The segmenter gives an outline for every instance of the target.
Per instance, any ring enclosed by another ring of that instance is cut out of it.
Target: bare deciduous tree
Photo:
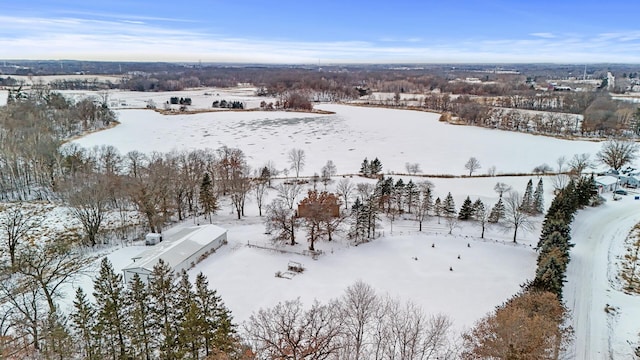
[[[81,177],[83,178],[67,184],[65,193],[73,216],[81,223],[85,233],[86,239],[85,243],[90,246],[95,246],[97,243],[97,237],[108,210],[108,205],[110,198],[107,184],[106,177],[96,174],[92,174]]]
[[[517,237],[518,231],[530,231],[533,227],[529,217],[522,205],[522,198],[516,191],[510,191],[504,199],[505,213],[505,218],[504,218],[506,227],[513,230],[513,243],[517,242]]]
[[[301,185],[295,182],[285,182],[280,184],[276,187],[278,194],[278,198],[282,200],[286,205],[289,209],[293,209],[297,197],[301,194],[303,189]]]
[[[580,154],[575,154],[571,159],[568,164],[571,175],[577,177],[581,176],[585,170],[593,167],[593,164],[590,158],[590,154],[586,153]]]
[[[349,200],[355,188],[354,186],[348,178],[343,178],[337,183],[336,188],[336,193],[340,195],[343,201],[345,206],[345,210],[348,209]]]
[[[28,234],[41,220],[39,213],[35,208],[20,202],[8,206],[4,208],[0,207],[0,230],[4,244],[2,251],[7,251],[10,258],[10,263],[12,268],[16,266],[16,256],[21,244]]]
[[[418,174],[418,173],[422,172],[420,168],[420,167],[419,163],[407,163],[409,162],[405,163],[405,167],[408,173],[414,175]]]
[[[596,155],[596,157],[599,162],[608,166],[612,169],[618,171],[627,164],[636,159],[639,148],[638,149],[638,144],[632,142],[617,140],[611,140],[604,143],[600,151]]]
[[[265,222],[267,234],[268,233],[276,232],[273,239],[276,241],[285,242],[289,242],[291,246],[296,244],[295,239],[295,233],[299,222],[294,210],[290,209],[279,199],[275,199],[271,204],[267,205]]]
[[[255,351],[258,358],[273,359],[300,359],[319,360],[328,359],[336,355],[340,346],[340,337],[341,329],[337,311],[333,311],[334,304],[326,305],[316,302],[306,311],[300,299],[278,303],[275,307],[268,309],[262,309],[251,315],[244,329],[249,342]]]
[[[290,168],[295,171],[296,177],[298,179],[300,171],[302,171],[305,165],[306,156],[305,151],[301,149],[294,148],[289,151],[288,155],[288,159],[290,164]]]
[[[498,196],[502,197],[504,193],[509,191],[513,188],[505,183],[499,182],[494,186],[494,191],[495,191],[500,195]]]
[[[469,176],[472,176],[473,172],[474,172],[482,167],[481,166],[480,163],[478,159],[474,157],[472,157],[466,162],[465,166],[465,170],[466,168],[469,172]]]

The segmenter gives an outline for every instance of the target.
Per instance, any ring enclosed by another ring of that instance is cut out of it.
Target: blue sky
[[[106,1],[74,0],[21,2],[0,0],[0,59],[66,59],[132,61],[182,61],[272,63],[376,63],[529,62],[592,63],[597,62],[640,63],[640,3],[634,0],[508,1],[501,0],[421,1],[390,0],[264,1],[199,1],[134,1],[110,0]]]

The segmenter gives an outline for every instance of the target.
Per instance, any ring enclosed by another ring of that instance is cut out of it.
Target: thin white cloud
[[[547,33],[536,33],[535,38],[482,40],[464,41],[441,43],[436,40],[415,38],[394,39],[389,37],[375,43],[363,41],[335,41],[313,42],[243,38],[194,30],[177,29],[147,23],[143,21],[119,18],[111,20],[70,17],[52,19],[35,17],[23,18],[0,15],[0,47],[3,58],[34,59],[64,59],[130,61],[187,61],[289,63],[315,63],[319,58],[326,62],[360,63],[391,62],[555,62],[640,62],[640,32],[610,33],[589,37],[573,34],[554,35]]]
[[[548,39],[551,39],[556,38],[556,35],[552,34],[554,33],[544,32],[535,32],[537,33],[532,33],[529,35],[536,37]]]

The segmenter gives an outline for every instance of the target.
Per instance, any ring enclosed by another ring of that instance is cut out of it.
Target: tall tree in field
[[[212,222],[212,216],[219,208],[217,203],[217,199],[215,195],[211,178],[208,172],[203,175],[201,185],[200,183],[199,201],[206,217],[208,216],[210,223]]]
[[[473,204],[469,196],[467,196],[462,205],[459,212],[458,217],[459,220],[468,220],[472,218],[473,216]]]
[[[505,217],[505,207],[502,196],[500,197],[498,201],[491,210],[489,215],[488,222],[491,223],[497,223]]]
[[[533,195],[533,201],[532,212],[536,214],[542,214],[544,211],[544,192],[542,179],[539,179],[538,183],[537,184],[536,189]]]
[[[438,218],[438,224],[440,224],[440,219],[443,214],[443,208],[442,203],[440,199],[440,197],[437,197],[434,203],[434,213]]]
[[[445,199],[442,204],[443,215],[446,217],[455,217],[457,212],[455,207],[455,203],[453,198],[450,192],[449,192],[445,198]]]
[[[469,176],[472,176],[473,172],[474,172],[482,167],[481,166],[480,163],[478,159],[474,157],[471,157],[465,164],[465,170],[466,168],[469,172]]]
[[[422,183],[418,185],[419,190],[417,194],[416,200],[416,204],[414,212],[415,219],[419,224],[419,231],[422,231],[422,225],[425,219],[429,216],[429,213],[434,207],[430,183]]]
[[[532,213],[533,211],[533,205],[534,201],[533,194],[533,186],[532,179],[529,179],[523,196],[522,197],[522,204],[521,206],[523,211],[527,213]]]
[[[526,211],[524,211],[522,200],[518,193],[511,191],[505,198],[504,204],[505,206],[505,225],[509,228],[513,229],[513,242],[516,243],[518,231],[528,231],[532,229],[532,224]]]
[[[269,189],[269,179],[261,176],[253,179],[252,184],[253,193],[255,197],[256,203],[258,207],[259,212],[259,216],[262,217],[262,209],[264,204],[265,196]]]
[[[295,239],[295,233],[299,225],[299,220],[296,215],[294,210],[287,207],[281,199],[275,199],[271,204],[267,205],[266,210],[265,224],[267,233],[271,233],[275,232],[273,240],[281,242],[289,242],[292,246],[296,244]]]
[[[345,206],[345,210],[347,211],[350,198],[355,189],[355,187],[348,178],[343,178],[337,183],[336,188],[336,193],[341,196],[343,202]]]
[[[293,209],[294,204],[295,206],[296,199],[301,193],[303,189],[301,185],[296,182],[285,182],[280,184],[276,188],[278,192],[278,198],[283,201],[283,202],[289,209]]]
[[[407,206],[407,213],[411,213],[417,202],[418,192],[419,191],[418,187],[414,184],[412,180],[408,180],[410,181],[405,185],[405,192],[404,196],[405,202]]]
[[[290,168],[295,171],[296,177],[297,179],[299,176],[299,174],[304,168],[306,160],[306,155],[303,149],[294,148],[289,151],[288,155],[288,159],[290,164]]]
[[[485,230],[489,221],[489,211],[485,207],[483,202],[478,198],[473,205],[473,216],[480,226],[481,228],[481,238],[484,238]]]
[[[314,190],[309,190],[307,197],[302,200],[299,205],[299,216],[304,219],[304,223],[307,230],[307,239],[309,242],[309,250],[313,251],[315,242],[326,235],[326,229],[323,225],[332,217],[334,216],[333,211],[335,206],[339,207],[337,199],[334,194],[331,194],[324,191],[319,193]]]
[[[638,144],[631,142],[619,140],[611,140],[604,143],[600,151],[596,155],[596,157],[599,162],[608,166],[615,171],[619,171],[624,166],[632,162],[636,159],[638,152]]]
[[[216,291],[209,289],[208,282],[205,276],[200,272],[196,277],[194,288],[194,300],[196,305],[198,321],[201,321],[204,327],[201,335],[204,341],[205,353],[207,357],[212,353],[216,351],[226,353],[230,353],[236,345],[236,327],[232,322],[232,318],[231,314]]]
[[[494,191],[496,191],[499,195],[500,198],[502,198],[503,194],[511,190],[511,186],[501,182],[498,182],[494,187]]]

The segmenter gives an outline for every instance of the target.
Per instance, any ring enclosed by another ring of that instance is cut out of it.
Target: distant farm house
[[[302,200],[299,204],[297,213],[299,218],[307,218],[320,216],[335,217],[340,217],[340,204],[336,195],[332,193],[321,193],[314,197],[309,197]]]
[[[133,263],[123,269],[125,283],[129,283],[133,278],[135,274],[138,274],[143,282],[148,282],[149,277],[152,272],[153,268],[161,259],[171,267],[174,271],[178,272],[189,269],[215,251],[227,242],[227,230],[217,226],[209,225],[192,226],[183,228],[173,234],[166,236],[167,239],[154,246],[133,259]]]

